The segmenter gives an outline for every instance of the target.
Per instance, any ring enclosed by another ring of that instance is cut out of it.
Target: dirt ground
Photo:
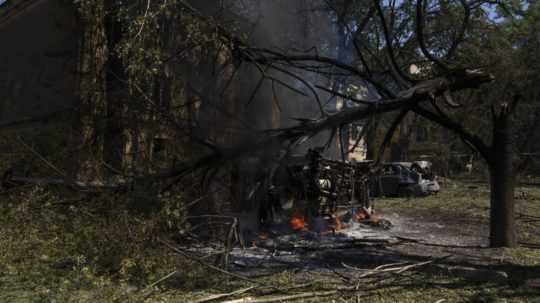
[[[408,297],[402,302],[435,302],[438,296],[449,302],[540,302],[540,254],[537,249],[526,247],[539,242],[538,235],[540,220],[531,220],[532,214],[540,208],[539,188],[519,188],[517,192],[518,234],[522,247],[517,249],[489,249],[488,206],[488,192],[485,186],[470,187],[461,184],[454,186],[447,186],[447,190],[436,196],[409,199],[397,198],[376,200],[377,212],[394,225],[388,230],[375,230],[380,236],[394,239],[391,244],[341,249],[328,249],[274,253],[258,248],[238,255],[241,266],[234,267],[238,272],[255,277],[268,275],[274,270],[291,271],[297,281],[309,281],[329,278],[355,279],[350,268],[370,269],[386,264],[401,262],[415,263],[433,261],[430,265],[417,269],[410,277],[417,277],[392,287],[392,295],[385,291],[387,284],[366,297],[389,296],[380,302],[393,302],[391,298]],[[417,296],[423,292],[429,294],[425,298]],[[254,264],[249,261],[256,254]]]

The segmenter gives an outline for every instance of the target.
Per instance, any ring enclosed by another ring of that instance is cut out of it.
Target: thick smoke
[[[344,50],[340,48],[343,37],[340,33],[335,18],[323,1],[291,0],[255,0],[253,1],[234,1],[234,8],[240,18],[246,20],[251,26],[248,36],[248,43],[253,46],[270,49],[292,54],[317,54],[332,57],[338,57]],[[304,96],[275,82],[265,81],[260,87],[256,96],[247,108],[247,114],[260,129],[287,127],[299,122],[295,118],[314,119],[321,117],[320,109],[313,92],[306,85],[290,76],[277,71],[266,71],[269,75],[293,86],[298,90],[304,92]],[[290,69],[311,84],[330,86],[337,79],[325,78],[317,74],[299,70]],[[250,75],[241,86],[249,92],[257,87],[258,81],[252,82],[260,76],[258,71],[252,67],[247,71],[243,71]],[[311,147],[324,145],[328,141],[329,133],[324,133],[312,139],[301,147],[298,152],[302,152]],[[336,100],[331,100],[329,95],[317,89],[321,103],[326,105],[326,109],[335,110]],[[336,143],[328,156],[337,157]]]
[[[322,55],[347,61],[351,58],[352,50],[344,45],[346,37],[343,31],[343,27],[338,24],[336,16],[323,0],[236,0],[208,1],[192,1],[193,5],[208,15],[227,20],[230,29],[247,42],[250,46],[275,50],[289,54],[301,54]],[[242,122],[232,126],[242,132],[235,143],[244,143],[260,137],[260,131],[288,127],[298,123],[298,119],[316,119],[321,117],[320,106],[314,93],[315,91],[321,104],[330,112],[335,111],[338,101],[323,91],[315,88],[315,84],[333,88],[342,80],[335,77],[328,77],[312,72],[291,68],[285,64],[278,66],[294,73],[309,83],[311,87],[280,71],[262,68],[268,77],[263,81],[260,68],[248,62],[242,62],[237,68],[234,79],[234,84],[230,86],[228,98],[223,98],[228,105],[229,111],[235,114]],[[303,153],[307,148],[323,146],[328,142],[330,131],[319,135],[302,145],[296,152]],[[335,138],[327,155],[333,158],[339,158],[337,138]],[[297,91],[286,87],[278,82],[286,83]],[[217,95],[213,100],[221,100]]]

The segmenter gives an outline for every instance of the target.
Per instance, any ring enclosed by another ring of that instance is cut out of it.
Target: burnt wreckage
[[[333,217],[337,212],[345,211],[367,210],[371,208],[371,200],[369,194],[370,172],[372,161],[350,162],[336,161],[323,158],[320,153],[315,150],[309,150],[306,155],[292,156],[286,157],[269,175],[267,193],[263,196],[256,194],[252,191],[248,196],[248,200],[259,199],[259,212],[260,223],[264,225],[271,224],[280,220],[284,213],[291,213],[300,215],[308,220],[317,217]]]
[[[265,176],[256,183],[253,190],[247,195],[247,202],[253,205],[259,205],[258,213],[259,223],[263,226],[281,222],[291,217],[299,217],[306,221],[311,221],[315,218],[334,218],[348,213],[357,216],[362,213],[367,219],[373,212],[373,197],[388,196],[423,196],[439,192],[439,188],[436,179],[431,170],[430,163],[426,161],[375,164],[373,161],[337,161],[324,158],[317,150],[311,149],[304,155],[289,156],[281,160],[277,166],[265,172]]]
[[[415,162],[399,162],[383,163],[371,178],[370,187],[370,194],[375,197],[386,196],[399,196],[403,197],[418,196],[424,196],[439,193],[440,187],[433,172],[429,161],[417,161]]]

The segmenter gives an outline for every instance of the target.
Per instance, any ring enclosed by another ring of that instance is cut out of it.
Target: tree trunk
[[[101,180],[103,175],[102,163],[103,159],[103,131],[99,126],[106,114],[105,104],[106,100],[105,85],[106,73],[105,69],[107,58],[104,18],[104,9],[102,1],[88,1],[80,3],[81,7],[80,23],[82,28],[80,38],[78,64],[79,86],[76,90],[79,98],[79,108],[74,123],[75,136],[73,140],[74,148],[74,166],[67,172],[70,178],[84,182],[89,182]]]
[[[514,189],[515,183],[514,155],[511,137],[511,126],[510,115],[504,107],[500,115],[495,119],[493,129],[493,134],[492,157],[489,162],[489,166],[491,186],[491,203],[490,226],[490,247],[513,247],[517,246],[515,222],[514,217]]]
[[[122,61],[114,52],[122,37],[121,24],[117,19],[115,11],[118,4],[116,0],[105,0],[104,4],[106,12],[105,19],[105,24],[108,54],[107,63],[106,86],[106,109],[107,113],[106,128],[104,135],[104,161],[114,169],[114,171],[110,171],[108,175],[114,175],[123,170],[124,149],[125,143],[123,123],[123,111],[126,89],[125,85],[122,81],[126,78]]]

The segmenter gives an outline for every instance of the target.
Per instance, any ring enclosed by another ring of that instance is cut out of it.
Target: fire
[[[368,217],[368,216],[365,212],[361,211],[355,213],[357,222],[358,221],[361,221],[367,219]]]
[[[371,219],[373,215],[371,209],[362,208],[362,209],[356,212],[355,215],[357,221],[361,221]]]
[[[290,225],[291,229],[295,230],[295,231],[304,229],[305,227],[306,229],[307,224],[303,215],[299,213],[295,213],[291,219],[290,221]]]
[[[338,215],[337,217],[336,215],[334,225],[335,226],[335,230],[337,231],[342,229],[343,227],[343,225]]]

